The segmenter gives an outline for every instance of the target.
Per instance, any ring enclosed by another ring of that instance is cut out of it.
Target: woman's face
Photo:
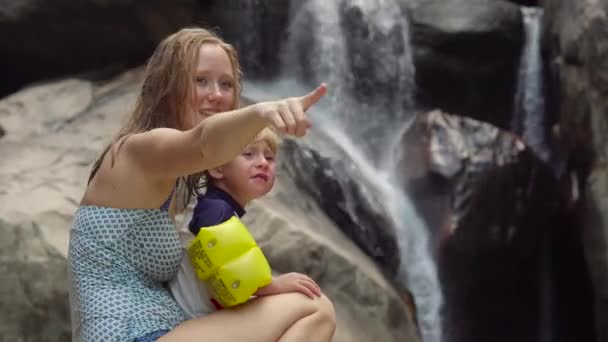
[[[234,109],[235,89],[235,78],[233,72],[231,63],[227,53],[220,45],[212,43],[204,43],[200,49],[194,77],[194,96],[191,102],[192,109],[190,112],[191,117],[186,120],[187,129],[192,128],[203,120],[217,113],[228,111]]]

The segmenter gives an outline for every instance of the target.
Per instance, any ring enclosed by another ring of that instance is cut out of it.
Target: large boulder
[[[0,5],[0,50],[1,62],[5,71],[0,89],[0,96],[30,82],[51,77],[59,77],[68,74],[82,73],[94,69],[101,69],[102,73],[85,75],[89,77],[107,77],[107,73],[114,73],[122,67],[141,63],[149,56],[157,43],[167,35],[182,27],[196,22],[200,13],[199,1],[185,0],[170,2],[155,0],[150,1],[132,0],[88,0],[82,1],[62,0],[50,2],[37,0],[23,0],[21,1],[3,1]]]
[[[545,9],[545,27],[548,37],[546,41],[551,57],[550,64],[553,87],[550,100],[556,113],[558,125],[554,128],[559,137],[566,161],[565,177],[572,180],[573,188],[577,190],[573,200],[580,200],[576,206],[580,218],[578,222],[583,228],[585,251],[595,290],[596,329],[598,341],[608,341],[608,329],[605,323],[608,318],[608,213],[608,133],[608,117],[606,113],[608,102],[608,0],[541,0],[542,5]]]
[[[318,205],[340,230],[354,242],[388,274],[395,275],[401,262],[397,242],[397,237],[389,218],[385,205],[374,188],[365,183],[365,179],[358,174],[358,169],[347,159],[333,157],[332,154],[322,153],[316,150],[309,145],[299,143],[293,140],[285,140],[281,157],[285,159],[282,172],[295,182],[300,190],[313,198]],[[329,150],[329,143],[325,145]]]
[[[389,122],[399,120],[399,113],[406,108],[411,108],[414,100],[410,98],[414,88],[414,69],[410,44],[409,27],[406,16],[397,2],[349,0],[340,2],[339,9],[339,23],[341,27],[345,46],[346,61],[350,68],[351,77],[345,86],[349,87],[350,93],[366,106],[384,109],[390,115]],[[376,120],[383,120],[380,116]]]
[[[431,228],[431,246],[436,256],[444,299],[444,336],[449,336],[449,342],[502,341],[531,341],[544,340],[552,335],[571,336],[584,333],[587,338],[591,329],[589,277],[584,268],[583,253],[566,201],[569,188],[561,188],[553,171],[539,159],[515,136],[486,123],[433,111],[419,116],[403,137],[400,169],[403,185],[409,192]]]
[[[539,6],[539,0],[505,0],[507,1],[524,6]]]
[[[237,47],[244,72],[247,76],[273,77],[280,69],[281,45],[286,39],[291,2],[278,0],[248,1],[181,0],[170,2],[158,0],[87,0],[83,1],[61,0],[52,3],[36,0],[0,2],[0,31],[4,33],[0,38],[0,60],[5,67],[4,81],[0,86],[0,96],[10,93],[30,82],[59,77],[69,74],[88,79],[102,79],[110,77],[147,60],[155,47],[163,38],[183,27],[198,26],[209,28]],[[234,20],[241,17],[247,20]]]
[[[415,2],[408,13],[412,27],[412,44],[416,69],[417,99],[418,104],[424,107],[438,108],[450,112],[468,116],[491,123],[502,128],[509,128],[510,122],[520,53],[524,42],[524,35],[521,12],[517,5],[505,1],[485,0],[428,0]]]
[[[68,234],[72,218],[84,190],[92,164],[115,133],[133,104],[137,88],[141,81],[141,70],[133,70],[108,82],[96,83],[73,79],[69,79],[33,86],[0,100],[0,119],[7,133],[0,141],[0,151],[3,161],[0,165],[0,204],[0,216],[10,222],[38,222],[46,239],[64,256],[67,252]]]
[[[14,225],[0,219],[0,271],[2,278],[0,285],[0,334],[3,340],[12,341],[70,341],[71,332],[67,285],[67,266],[64,257],[53,247],[45,241],[38,225],[30,223]]]
[[[279,0],[237,1],[207,0],[203,9],[206,26],[212,27],[225,39],[234,44],[239,54],[241,66],[245,75],[249,78],[253,77],[270,78],[274,76],[280,71],[281,63],[281,54],[282,44],[288,36],[288,24],[290,13],[290,1]],[[236,18],[243,18],[243,20],[236,20]]]

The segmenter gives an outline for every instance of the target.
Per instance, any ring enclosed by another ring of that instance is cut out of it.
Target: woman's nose
[[[216,99],[221,98],[221,90],[219,84],[212,82],[209,86],[208,88],[208,92],[207,96],[212,99]]]

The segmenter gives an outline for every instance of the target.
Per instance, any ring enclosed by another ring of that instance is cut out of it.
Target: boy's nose
[[[257,158],[256,159],[256,166],[261,167],[267,167],[269,163],[268,162],[266,158],[267,157],[261,156]]]

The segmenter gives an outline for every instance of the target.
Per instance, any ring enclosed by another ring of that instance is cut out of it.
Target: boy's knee
[[[325,295],[323,294],[319,297],[312,299],[303,294],[295,292],[278,295],[265,297],[262,300],[273,302],[271,301],[275,301],[277,305],[281,306],[282,308],[289,307],[300,316],[307,316],[313,314],[326,323],[335,325],[336,319],[336,315],[334,305],[330,299]]]
[[[317,312],[327,324],[330,324],[335,326],[336,322],[336,315],[334,305],[333,303],[326,295],[322,294],[323,295],[316,300],[317,304]]]

